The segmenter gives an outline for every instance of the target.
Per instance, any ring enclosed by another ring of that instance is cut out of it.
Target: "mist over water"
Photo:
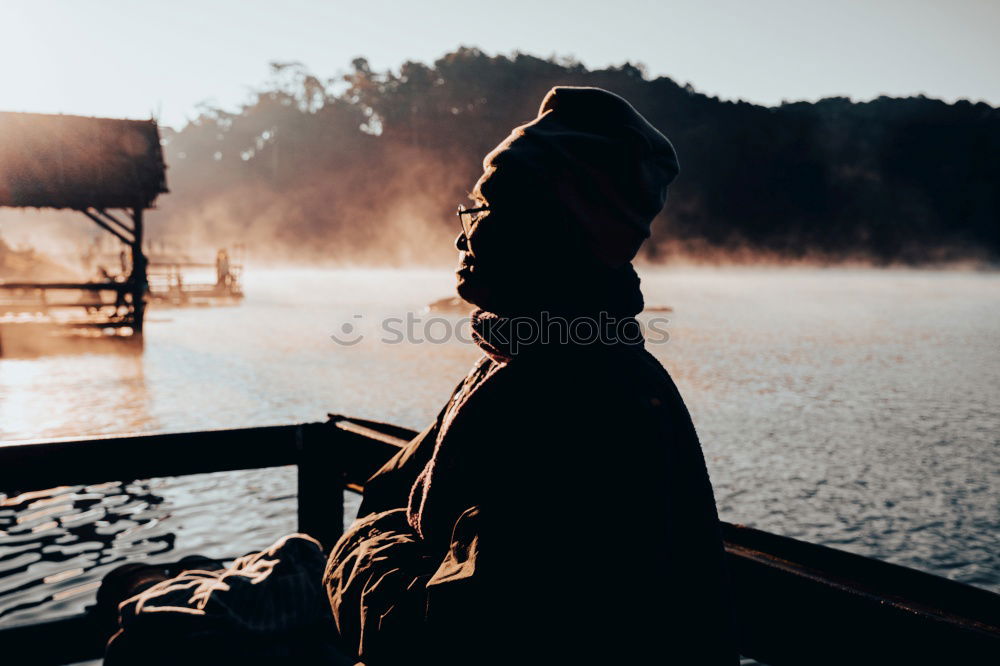
[[[675,378],[698,427],[723,519],[911,566],[1000,591],[1000,390],[1000,274],[977,272],[843,269],[699,269],[641,270],[647,306],[671,306],[668,343],[649,346]],[[386,320],[416,312],[415,335],[437,339],[464,319],[458,314],[420,314],[425,304],[453,293],[449,270],[267,270],[250,267],[245,276],[246,302],[234,307],[149,310],[144,349],[130,353],[81,353],[0,360],[0,439],[193,430],[322,420],[330,411],[420,428],[432,419],[479,353],[464,342],[386,344]],[[34,498],[10,498],[0,509],[0,624],[69,612],[87,603],[101,574],[125,559],[171,560],[195,551],[220,558],[258,549],[295,527],[294,472],[282,469],[58,489]],[[330,335],[364,337],[354,345],[338,345]]]

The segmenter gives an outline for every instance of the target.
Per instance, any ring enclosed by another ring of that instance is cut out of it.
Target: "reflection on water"
[[[163,430],[151,413],[145,378],[145,364],[143,356],[129,350],[124,353],[107,353],[106,349],[98,353],[60,354],[29,358],[0,358],[0,440],[53,435],[64,436],[151,431]]]
[[[4,615],[13,615],[44,605],[49,612],[60,613],[65,606],[76,607],[81,597],[91,598],[99,583],[98,569],[102,572],[130,557],[154,556],[171,550],[176,537],[161,524],[157,507],[163,499],[150,492],[149,483],[140,482],[131,484],[109,483],[85,487],[62,487],[10,497],[0,505],[0,534],[4,534],[0,570],[0,598]]]
[[[1000,275],[953,272],[816,270],[679,270],[645,273],[643,283],[649,305],[670,305],[670,342],[650,348],[675,377],[699,429],[724,519],[893,561],[989,588],[1000,590],[1000,307]],[[478,353],[465,343],[385,344],[385,317],[404,317],[451,291],[448,271],[249,271],[246,302],[237,308],[152,310],[141,355],[82,354],[0,361],[0,439],[231,427],[319,420],[331,411],[419,427],[431,419]],[[126,557],[172,560],[197,551],[215,557],[240,556],[295,528],[294,473],[280,469],[51,490],[37,497],[9,498],[0,511],[0,625],[77,609],[91,598],[98,575]],[[424,315],[413,327],[414,336],[433,336],[461,320],[457,315]],[[349,322],[364,338],[352,346],[339,346],[329,338]]]

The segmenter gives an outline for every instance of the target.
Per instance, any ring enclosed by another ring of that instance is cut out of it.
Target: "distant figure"
[[[85,303],[84,310],[89,314],[97,313],[101,308],[90,300],[94,298],[94,293],[81,291],[78,302]],[[99,282],[109,282],[113,281],[113,277],[105,267],[101,265],[96,265],[94,273],[94,279]]]
[[[335,546],[323,577],[342,646],[369,666],[388,664],[737,664],[726,591],[724,557],[714,498],[697,436],[678,390],[663,367],[646,350],[634,316],[644,308],[639,280],[630,263],[647,237],[679,167],[671,143],[622,98],[601,89],[556,87],[544,99],[536,119],[518,128],[486,157],[470,210],[460,211],[458,294],[479,308],[472,316],[473,337],[484,353],[432,423],[368,481],[358,520]]]
[[[216,287],[227,289],[230,287],[232,280],[230,269],[229,257],[227,250],[223,248],[218,250],[216,259],[217,279]]]

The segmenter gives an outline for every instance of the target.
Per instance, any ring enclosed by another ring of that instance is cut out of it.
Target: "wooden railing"
[[[132,304],[135,284],[109,280],[101,282],[0,282],[0,323],[16,324],[35,323],[69,325],[79,328],[114,328],[135,327],[135,309]],[[67,314],[81,307],[86,313],[53,318],[53,313]],[[72,297],[52,298],[49,293],[61,293]],[[114,294],[107,300],[103,297],[103,293]],[[24,315],[31,315],[27,320]]]
[[[914,570],[740,526],[723,524],[741,654],[774,666],[809,664],[990,664],[1000,662],[1000,595]],[[57,486],[293,465],[298,469],[298,530],[311,534],[329,548],[342,532],[343,488],[360,491],[368,477],[414,434],[411,430],[365,420],[332,416],[328,422],[174,434],[108,437],[86,440],[51,440],[0,444],[0,492],[8,494]],[[0,629],[0,656],[18,655],[17,664],[64,664],[101,657],[103,646],[91,616],[81,615]],[[664,629],[664,652],[669,655],[669,629]]]

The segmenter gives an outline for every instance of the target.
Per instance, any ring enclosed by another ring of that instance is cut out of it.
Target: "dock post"
[[[328,427],[324,424],[303,424],[297,432],[298,456],[297,476],[298,480],[298,531],[308,534],[319,541],[327,554],[343,533],[345,472],[337,435],[339,431]]]
[[[134,207],[133,212],[133,238],[130,246],[131,250],[132,269],[130,277],[133,317],[134,325],[133,329],[134,333],[141,334],[143,329],[145,298],[148,287],[147,262],[142,248],[143,238],[143,207]]]

